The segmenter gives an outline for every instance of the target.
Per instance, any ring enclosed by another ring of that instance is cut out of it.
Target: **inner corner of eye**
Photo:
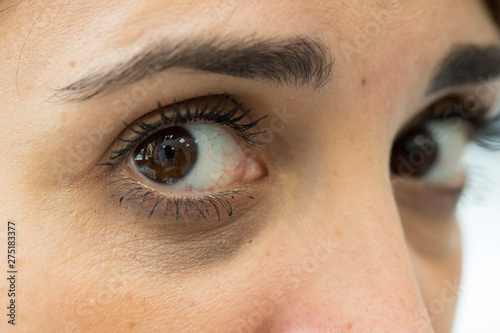
[[[252,181],[260,164],[252,160],[254,156],[246,152],[235,138],[225,129],[218,125],[210,124],[195,123],[191,124],[173,126],[160,130],[139,144],[132,155],[132,170],[141,177],[165,188],[172,190],[186,192],[214,192],[226,188],[235,183],[242,183]]]

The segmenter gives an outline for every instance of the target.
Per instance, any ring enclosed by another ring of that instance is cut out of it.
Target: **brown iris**
[[[135,163],[139,171],[147,177],[157,182],[164,184],[174,184],[183,179],[192,169],[196,162],[198,154],[197,142],[188,131],[181,127],[175,126],[160,131],[147,139],[137,147],[133,155]]]
[[[439,155],[436,141],[425,125],[419,125],[408,130],[396,140],[393,146],[390,165],[392,173],[400,176],[409,177],[417,177],[425,175],[430,169],[434,167]]]

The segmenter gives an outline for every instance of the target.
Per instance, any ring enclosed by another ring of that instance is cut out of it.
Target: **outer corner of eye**
[[[261,161],[249,149],[244,147],[227,129],[215,124],[195,123],[168,127],[155,133],[138,145],[131,157],[131,167],[134,172],[158,185],[170,190],[186,192],[214,193],[234,185],[247,184],[258,180],[267,174],[267,170]]]

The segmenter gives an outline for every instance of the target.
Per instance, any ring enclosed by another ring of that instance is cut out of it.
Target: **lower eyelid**
[[[196,118],[203,112],[189,111],[189,107],[206,105],[201,98],[178,104],[174,103],[173,110],[166,115],[161,106],[158,112],[152,112],[126,128],[120,137],[110,150],[107,160],[100,164],[108,167],[106,175],[111,198],[119,205],[132,205],[142,212],[145,218],[156,221],[177,221],[181,223],[203,220],[219,221],[229,217],[235,220],[235,215],[244,213],[244,209],[252,205],[255,201],[253,194],[256,187],[254,183],[267,175],[264,164],[257,160],[250,147],[242,147],[242,154],[246,159],[246,169],[241,172],[238,180],[231,189],[220,189],[215,193],[189,193],[159,188],[158,184],[153,184],[141,178],[127,170],[127,160],[142,141],[161,129],[171,126],[183,126],[184,122],[193,123],[222,122],[229,128],[234,125],[238,130],[233,129],[238,136],[238,141],[246,141],[250,146],[259,144],[256,126],[259,120],[252,122],[245,120],[249,111],[241,110],[241,103],[234,104],[226,94],[218,96],[212,96],[214,103],[206,103],[207,106],[218,105],[224,106],[222,110],[205,110],[204,112],[210,121]],[[182,109],[187,109],[187,115],[182,115]]]
[[[181,223],[194,223],[202,221],[220,221],[229,217],[233,219],[250,205],[254,204],[255,198],[251,193],[256,189],[257,185],[242,186],[212,194],[202,195],[190,197],[173,196],[169,197],[143,185],[130,177],[125,171],[120,171],[107,186],[111,192],[111,198],[118,205],[126,205],[130,204],[141,210],[145,218],[160,222],[173,221]]]
[[[433,219],[437,218],[443,220],[447,220],[450,216],[454,215],[456,207],[461,197],[463,190],[463,186],[465,183],[465,174],[462,173],[462,186],[455,186],[447,188],[438,188],[434,186],[423,183],[421,181],[408,178],[402,179],[396,176],[392,176],[393,191],[398,205],[402,205],[414,212],[424,213]]]

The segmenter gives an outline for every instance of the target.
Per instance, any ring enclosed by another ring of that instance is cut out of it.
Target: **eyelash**
[[[434,103],[409,124],[407,128],[433,120],[445,121],[451,119],[458,119],[466,122],[472,127],[473,131],[471,141],[480,147],[494,153],[500,151],[500,114],[494,118],[487,121],[485,118],[490,111],[496,111],[491,109],[493,106],[485,104],[479,104],[479,110],[472,112],[467,108],[464,97],[455,95],[450,97],[444,98]],[[465,165],[467,176],[467,180],[461,197],[461,201],[473,199],[476,203],[484,194],[486,188],[484,185],[490,183],[488,176],[481,165]],[[450,101],[444,108],[441,103],[444,101]]]
[[[213,194],[205,195],[196,198],[168,197],[164,195],[148,189],[138,183],[130,177],[120,177],[118,175],[116,180],[107,185],[117,184],[111,197],[113,198],[123,191],[127,191],[119,198],[119,206],[124,201],[130,201],[135,200],[139,203],[139,207],[143,206],[149,196],[153,196],[154,202],[153,207],[149,210],[148,219],[156,212],[160,209],[161,204],[165,205],[162,221],[165,220],[169,212],[169,208],[172,208],[172,212],[175,216],[175,220],[178,221],[180,214],[184,213],[188,220],[191,218],[190,211],[194,211],[199,220],[200,216],[207,221],[210,216],[209,210],[212,206],[217,216],[217,221],[220,221],[221,215],[221,211],[225,211],[228,216],[232,216],[234,211],[234,207],[239,207],[240,204],[237,197],[241,197],[255,200],[253,196],[245,192],[245,189],[233,189]]]
[[[473,141],[479,146],[488,150],[488,151],[495,152],[500,150],[500,115],[496,117],[496,118],[489,122],[481,125],[477,128],[477,134]]]
[[[183,101],[185,111],[181,112],[177,101],[172,104],[174,112],[171,116],[167,116],[162,109],[164,108],[158,101],[158,108],[157,110],[161,117],[161,123],[148,124],[141,121],[136,121],[131,125],[124,122],[126,129],[136,134],[132,139],[117,138],[118,140],[126,144],[124,148],[109,152],[112,154],[106,162],[99,165],[108,166],[113,169],[144,140],[156,132],[164,127],[181,124],[183,125],[196,122],[203,121],[229,127],[246,143],[259,149],[267,144],[257,139],[258,136],[265,133],[266,131],[251,132],[251,129],[257,126],[259,122],[267,117],[266,115],[250,123],[240,123],[240,121],[250,113],[253,108],[250,108],[242,112],[242,102],[238,102],[234,107],[230,108],[229,107],[233,100],[225,93],[220,96],[218,101],[215,106],[209,107],[210,102],[213,95],[207,94],[205,105],[201,107],[200,97],[196,97],[196,107],[194,111],[190,109],[187,99]],[[133,124],[137,125],[139,129],[134,129]],[[220,108],[225,99],[225,104]]]
[[[472,112],[466,107],[464,98],[459,96],[452,96],[436,102],[430,107],[415,120],[412,125],[432,120],[438,120],[445,121],[451,119],[457,119],[465,121],[471,125],[474,130],[474,134],[472,140],[475,144],[492,152],[500,151],[500,115],[489,121],[485,121],[485,117],[490,110],[489,106],[485,105],[480,105],[480,109],[478,111]],[[444,101],[449,101],[451,105],[439,108],[439,105]],[[469,115],[468,117],[464,117],[464,113]]]
[[[234,105],[231,98],[225,93],[219,96],[215,105],[209,106],[214,95],[210,94],[205,97],[206,101],[202,104],[199,97],[195,97],[196,107],[192,110],[187,99],[180,102],[185,106],[182,112],[179,103],[174,102],[172,106],[174,112],[169,117],[165,114],[163,106],[158,102],[157,110],[162,122],[146,123],[138,120],[130,124],[125,123],[126,129],[134,135],[129,140],[119,136],[118,140],[126,145],[122,149],[111,151],[107,162],[99,164],[113,170],[117,167],[146,139],[160,130],[169,126],[186,124],[198,122],[214,123],[231,128],[245,143],[258,149],[263,148],[267,143],[260,141],[258,137],[267,131],[252,131],[267,115],[248,123],[240,122],[251,112],[252,108],[243,111],[241,101]],[[191,217],[192,213],[208,221],[211,206],[217,217],[217,221],[220,221],[222,211],[226,212],[228,216],[233,216],[234,207],[240,207],[239,198],[256,199],[251,195],[245,192],[249,186],[196,197],[169,197],[151,189],[147,188],[128,176],[118,174],[108,185],[114,186],[112,198],[119,196],[119,205],[124,201],[137,201],[141,208],[148,199],[152,199],[152,207],[149,211],[148,220],[156,211],[163,210],[162,220],[165,220],[170,212],[175,216],[175,221],[179,220],[181,214],[185,215],[188,221]]]
[[[257,138],[266,131],[251,132],[261,120],[267,117],[267,115],[247,124],[240,121],[250,113],[252,109],[242,110],[242,102],[240,102],[231,107],[232,99],[225,93],[218,97],[218,102],[213,106],[209,105],[213,95],[209,93],[203,106],[200,101],[200,97],[196,97],[196,108],[190,109],[188,100],[183,100],[184,109],[181,113],[179,103],[174,102],[172,106],[174,112],[169,117],[163,112],[164,107],[158,102],[158,111],[162,122],[146,123],[138,120],[131,124],[125,124],[126,129],[135,135],[130,139],[118,138],[126,146],[118,150],[111,151],[107,162],[100,164],[108,167],[112,170],[119,166],[141,142],[163,128],[174,125],[203,121],[229,127],[247,144],[260,149],[267,144]],[[254,197],[245,192],[247,188],[234,189],[213,194],[196,197],[169,197],[147,188],[131,178],[126,176],[114,176],[119,177],[108,184],[116,186],[111,197],[120,196],[119,202],[136,200],[141,207],[151,197],[154,203],[148,214],[148,219],[164,205],[163,221],[171,210],[177,222],[181,214],[185,215],[189,221],[191,217],[190,211],[194,211],[197,216],[207,220],[210,215],[208,207],[213,207],[219,222],[221,211],[225,211],[229,217],[233,215],[233,207],[238,207],[240,204],[236,197],[242,197],[254,199]],[[447,118],[459,118],[471,124],[475,131],[473,141],[478,145],[490,151],[500,151],[500,116],[488,122],[482,121],[487,111],[484,105],[481,110],[467,118],[463,117],[459,111],[467,110],[463,103],[463,99],[457,96],[447,98],[453,102],[451,106],[439,109],[437,106],[439,102],[434,104],[418,117],[412,124],[433,120],[443,120],[447,113]]]

